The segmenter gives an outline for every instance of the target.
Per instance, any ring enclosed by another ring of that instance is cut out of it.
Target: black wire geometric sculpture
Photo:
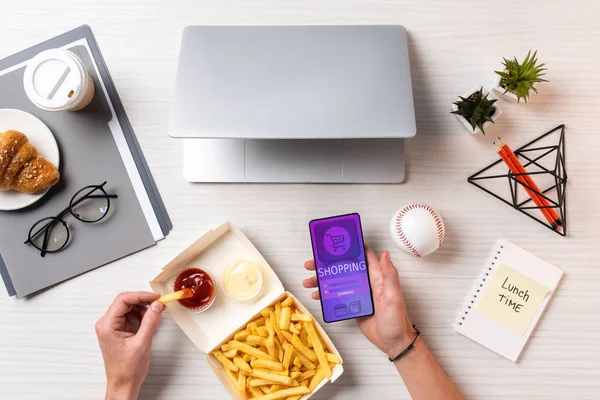
[[[521,147],[514,152],[528,172],[524,174],[515,174],[508,170],[502,159],[495,162],[479,171],[468,178],[468,182],[472,184],[562,236],[567,236],[566,190],[567,178],[565,163],[565,124],[555,128]],[[559,214],[561,224],[557,226],[550,223],[538,212],[543,208],[552,208]],[[526,193],[525,188],[546,199],[551,205],[540,207],[532,203],[530,196]],[[541,192],[515,178],[525,175],[530,176],[541,187]],[[554,139],[554,144],[544,144],[550,141]],[[555,140],[556,136],[559,136],[557,145]],[[505,179],[508,184],[508,190],[506,186]]]

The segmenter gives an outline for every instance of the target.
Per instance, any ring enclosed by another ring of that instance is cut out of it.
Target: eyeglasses
[[[87,186],[79,190],[72,198],[68,207],[63,210],[54,217],[47,217],[40,220],[33,225],[30,230],[28,236],[28,240],[23,244],[30,244],[41,251],[41,257],[44,257],[46,253],[55,253],[64,249],[69,242],[70,232],[67,223],[62,219],[69,213],[79,220],[85,223],[95,223],[100,221],[105,218],[109,211],[110,207],[110,199],[119,197],[115,194],[107,194],[103,187],[108,183],[105,182],[100,185],[93,185]]]

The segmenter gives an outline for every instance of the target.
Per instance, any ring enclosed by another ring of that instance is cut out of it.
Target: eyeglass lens
[[[66,224],[61,220],[53,217],[49,217],[39,221],[32,227],[31,232],[36,235],[30,238],[31,242],[36,248],[50,252],[58,251],[59,250],[66,245],[69,235]]]
[[[70,205],[72,214],[78,219],[85,222],[97,222],[106,216],[109,208],[109,203],[108,196],[104,190],[100,187],[90,188],[89,187],[81,190],[72,198]]]

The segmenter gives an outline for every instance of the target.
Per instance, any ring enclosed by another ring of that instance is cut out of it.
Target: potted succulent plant
[[[531,49],[521,64],[515,56],[512,61],[505,58],[503,63],[504,71],[494,71],[498,76],[492,90],[493,90],[511,101],[519,103],[522,98],[526,104],[532,90],[537,93],[536,84],[540,82],[547,82],[547,80],[542,79],[541,76],[545,75],[545,64],[538,64],[537,57],[537,50],[531,55]]]
[[[451,113],[456,115],[463,124],[472,134],[481,133],[485,135],[485,126],[490,123],[494,123],[502,112],[500,108],[496,103],[497,99],[489,98],[489,93],[485,92],[483,87],[478,88],[474,87],[463,96],[459,96],[459,100],[453,103]]]

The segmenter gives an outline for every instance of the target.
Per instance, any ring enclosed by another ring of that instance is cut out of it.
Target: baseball
[[[440,215],[430,206],[423,204],[410,204],[399,209],[394,215],[390,224],[390,232],[394,241],[403,252],[418,257],[423,257],[432,253],[440,247],[444,241],[445,229],[443,221]]]

